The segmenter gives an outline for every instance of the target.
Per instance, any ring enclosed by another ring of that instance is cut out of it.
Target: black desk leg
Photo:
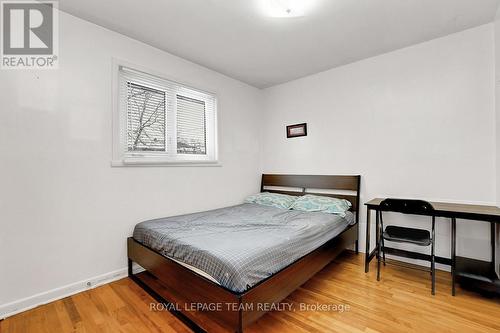
[[[376,238],[377,260],[380,255],[379,247],[380,243],[380,236],[381,238],[380,232],[380,228],[379,211],[377,210],[375,211],[376,215]]]
[[[452,218],[451,221],[452,222],[451,229],[451,259],[452,263],[451,267],[452,279],[452,296],[455,296],[455,280],[456,260],[456,218]]]
[[[496,270],[496,265],[495,260],[496,262],[496,258],[495,251],[496,253],[495,232],[495,223],[493,222],[490,223],[491,227],[491,249],[492,253],[491,257],[492,259],[491,263],[492,267],[491,268],[492,272],[495,272]]]
[[[366,234],[365,237],[366,241],[365,252],[365,273],[369,272],[370,252],[370,218],[371,212],[370,208],[367,208],[366,230]]]
[[[380,240],[381,236],[380,226],[380,222],[379,215],[380,213],[377,209],[376,212],[376,245],[377,253],[376,251],[377,265],[377,281],[380,281],[380,272],[381,254],[381,250],[380,246],[381,244]]]

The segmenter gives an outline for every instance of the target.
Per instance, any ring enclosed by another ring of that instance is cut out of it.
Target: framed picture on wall
[[[299,124],[291,125],[286,126],[287,138],[292,138],[296,137],[307,136],[307,123],[303,123]]]

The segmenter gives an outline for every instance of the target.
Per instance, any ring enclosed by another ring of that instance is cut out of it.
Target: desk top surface
[[[461,218],[475,219],[475,218],[496,220],[495,221],[500,223],[500,208],[495,206],[478,205],[458,203],[430,202],[434,208],[437,216],[445,216]],[[376,198],[364,203],[367,207],[376,209],[385,198]]]

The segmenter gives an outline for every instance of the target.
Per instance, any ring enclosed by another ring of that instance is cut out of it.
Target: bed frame
[[[242,293],[236,293],[213,282],[172,260],[137,242],[132,237],[128,238],[128,276],[137,283],[163,305],[155,310],[169,310],[196,332],[223,330],[239,332],[265,314],[269,306],[276,305],[328,264],[346,248],[354,246],[356,253],[358,249],[360,175],[349,176],[345,175],[337,176],[262,174],[261,191],[293,195],[316,194],[349,200],[352,204],[352,211],[356,213],[355,223],[319,248],[308,254]],[[134,261],[146,270],[134,275],[132,268]],[[320,190],[329,190],[328,194]]]

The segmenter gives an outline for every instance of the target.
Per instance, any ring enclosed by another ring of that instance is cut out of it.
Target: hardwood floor
[[[381,282],[376,282],[374,262],[368,275],[363,272],[363,255],[346,253],[319,273],[284,301],[292,305],[293,311],[276,311],[267,314],[245,331],[250,333],[265,332],[364,332],[368,333],[383,332],[482,332],[500,332],[500,300],[484,298],[474,293],[457,288],[457,296],[451,297],[450,273],[438,271],[436,296],[431,296],[429,273],[392,266],[383,267]],[[160,311],[150,311],[150,303],[155,301],[131,280],[123,279],[116,282],[51,303],[6,319],[0,323],[0,333],[42,332],[191,332],[185,325],[168,312]],[[335,305],[350,306],[347,312],[301,310],[301,304],[330,306],[331,311]]]

